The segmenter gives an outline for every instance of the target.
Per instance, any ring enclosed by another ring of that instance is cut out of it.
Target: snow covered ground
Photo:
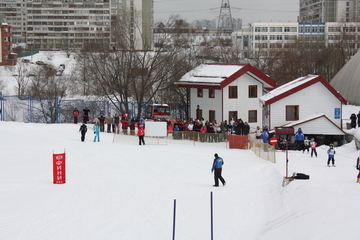
[[[0,122],[0,146],[1,150],[0,171],[0,239],[43,240],[78,240],[83,239],[90,240],[117,239],[126,240],[171,239],[173,231],[173,206],[176,198],[176,230],[175,239],[194,240],[210,239],[210,193],[213,192],[214,222],[214,239],[233,240],[275,240],[290,239],[359,240],[357,217],[360,213],[360,184],[356,183],[357,171],[354,166],[359,153],[352,142],[336,149],[336,167],[327,167],[327,146],[318,147],[318,157],[311,158],[309,154],[289,150],[289,173],[298,172],[310,175],[310,180],[295,180],[283,188],[282,182],[286,172],[286,153],[276,152],[277,164],[257,158],[250,150],[228,149],[224,143],[194,144],[190,141],[169,139],[158,142],[152,138],[145,138],[146,146],[139,146],[136,136],[119,135],[113,144],[113,134],[101,133],[101,142],[94,143],[91,124],[84,143],[80,141],[79,124],[43,124]],[[67,157],[67,184],[52,184],[52,154],[65,152]],[[214,188],[211,167],[214,153],[218,153],[225,161],[223,175],[227,182],[225,187]]]
[[[85,142],[80,142],[79,125],[71,124],[43,124],[0,122],[0,239],[9,240],[143,240],[153,240],[171,239],[173,232],[173,205],[176,198],[176,228],[175,239],[192,240],[210,239],[211,234],[210,217],[210,193],[213,193],[214,219],[214,239],[221,240],[339,240],[359,240],[357,218],[360,214],[360,184],[356,183],[357,171],[354,166],[359,153],[356,149],[354,141],[336,149],[336,167],[327,167],[327,146],[318,147],[318,157],[311,158],[309,154],[289,150],[289,176],[294,172],[309,174],[311,180],[295,180],[283,188],[283,178],[286,174],[286,153],[276,152],[276,164],[258,158],[249,150],[228,149],[224,143],[195,144],[191,141],[170,139],[159,142],[151,138],[145,138],[146,146],[139,146],[136,136],[117,135],[113,144],[114,134],[101,133],[101,142],[93,143],[92,125],[88,125],[89,129]],[[52,183],[52,154],[65,152],[67,157],[67,184],[57,185]],[[225,159],[223,175],[227,182],[225,187],[214,188],[211,166],[215,152]],[[67,65],[76,66],[72,59],[55,56],[53,62],[55,66],[66,63],[66,71],[72,69]],[[358,113],[360,106],[343,106],[343,118],[347,119],[352,112]],[[7,89],[3,94],[11,93],[13,89],[10,80],[5,76]],[[47,60],[40,54],[34,56],[32,61]],[[351,129],[350,133],[360,137],[360,129]]]
[[[40,51],[40,52],[31,56],[23,57],[18,59],[18,65],[22,59],[27,59],[32,63],[21,63],[27,72],[36,72],[36,68],[40,66],[34,63],[38,61],[43,61],[44,63],[53,65],[55,69],[59,68],[60,64],[65,64],[65,69],[62,76],[69,75],[73,72],[77,65],[76,54],[73,53],[68,59],[65,52],[59,51]],[[12,66],[0,66],[0,80],[2,80],[5,89],[0,90],[4,95],[15,95],[17,92],[15,86],[17,85],[15,76],[12,76],[12,71],[15,73],[18,72],[10,69],[14,66]]]

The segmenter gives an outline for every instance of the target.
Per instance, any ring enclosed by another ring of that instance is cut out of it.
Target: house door
[[[196,112],[196,119],[201,119],[203,117],[202,114],[202,109],[197,109]]]

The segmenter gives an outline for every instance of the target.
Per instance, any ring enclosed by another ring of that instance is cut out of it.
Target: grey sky
[[[299,0],[246,0],[242,1],[238,0],[229,0],[231,12],[233,18],[240,18],[243,20],[243,24],[247,24],[251,22],[271,22],[269,21],[278,22],[296,22],[299,10]],[[155,21],[161,20],[166,21],[171,14],[176,14],[190,22],[194,20],[208,19],[209,20],[215,19],[219,16],[222,0],[154,0],[154,15]]]

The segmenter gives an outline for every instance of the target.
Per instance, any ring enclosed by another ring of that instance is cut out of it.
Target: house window
[[[229,97],[230,99],[234,99],[238,98],[237,90],[237,86],[229,86]]]
[[[248,122],[250,123],[257,122],[257,110],[249,110],[248,115]]]
[[[289,105],[287,106],[286,107],[286,121],[292,121],[299,120],[299,106],[297,105]]]
[[[200,99],[201,98],[203,97],[203,89],[198,88],[197,91],[197,95]]]
[[[257,85],[250,85],[249,88],[249,98],[257,98]]]
[[[215,98],[215,90],[213,89],[209,89],[209,98]]]
[[[209,120],[210,122],[214,122],[215,118],[215,111],[213,110],[209,110]]]
[[[237,111],[229,111],[229,122],[228,123],[230,124],[231,119],[234,119],[235,122],[238,118],[237,113]]]

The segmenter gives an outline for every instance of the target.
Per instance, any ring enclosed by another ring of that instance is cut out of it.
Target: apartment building
[[[318,22],[316,23],[325,22],[355,22],[360,20],[360,0],[300,0],[299,17],[299,22]]]
[[[0,13],[5,14],[7,22],[13,26],[13,33],[14,43],[26,43],[30,50],[36,49],[43,50],[56,50],[72,48],[75,49],[80,49],[89,44],[105,44],[112,48],[111,44],[112,26],[114,27],[116,22],[125,18],[125,13],[131,13],[131,17],[136,12],[141,12],[140,19],[140,27],[131,24],[131,28],[132,38],[145,39],[147,43],[152,41],[153,11],[153,0],[0,0]],[[136,49],[141,50],[144,48],[144,40],[136,42]]]
[[[232,41],[238,48],[244,50],[242,57],[246,58],[248,53],[273,49],[285,48],[291,45],[296,39],[300,39],[308,41],[313,41],[322,40],[328,45],[334,45],[343,40],[346,40],[350,47],[351,55],[354,55],[360,47],[360,22],[347,22],[345,23],[337,22],[315,23],[289,22],[258,22],[252,23],[242,29],[232,33]]]
[[[0,65],[15,65],[16,63],[16,54],[12,53],[12,33],[11,29],[12,27],[6,23],[0,23]]]

